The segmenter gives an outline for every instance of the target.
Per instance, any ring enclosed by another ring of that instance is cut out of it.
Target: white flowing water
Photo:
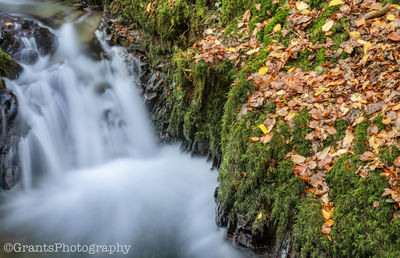
[[[8,87],[16,93],[19,103],[19,116],[30,127],[26,135],[21,138],[19,145],[20,160],[22,168],[22,182],[10,191],[3,191],[0,196],[0,238],[2,243],[47,244],[63,243],[73,245],[131,245],[128,254],[121,257],[226,257],[232,258],[242,256],[224,238],[224,232],[215,225],[215,206],[213,195],[217,182],[217,171],[210,171],[210,164],[202,159],[195,159],[180,152],[178,146],[163,146],[156,144],[145,108],[138,94],[135,79],[140,72],[137,65],[127,66],[123,61],[124,49],[107,46],[98,35],[108,59],[97,61],[87,56],[80,48],[79,40],[73,23],[67,23],[54,32],[59,40],[59,48],[53,57],[42,57],[35,65],[25,65],[21,77],[14,81],[6,80]],[[97,257],[111,255],[99,253],[76,253],[14,253],[14,257]],[[8,257],[4,252],[0,251],[0,257]]]

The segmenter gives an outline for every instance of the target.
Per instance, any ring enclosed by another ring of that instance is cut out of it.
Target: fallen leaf
[[[331,233],[331,227],[328,227],[324,225],[322,227],[322,233],[328,235]]]
[[[249,141],[250,139],[250,142],[256,142],[260,140],[260,138],[258,137],[250,137]]]
[[[297,1],[299,2],[296,2],[296,9],[300,11],[304,10],[308,8],[308,4],[305,3],[301,1]]]
[[[400,32],[396,31],[398,32],[393,32],[388,35],[388,39],[394,41],[398,42],[399,40],[400,42]]]
[[[354,138],[354,136],[353,132],[349,129],[347,129],[346,132],[345,136],[342,142],[342,146],[345,148],[349,148],[353,142]]]
[[[304,163],[304,161],[307,159],[303,156],[299,155],[293,155],[292,154],[291,159],[293,162],[293,163],[297,164]]]
[[[327,221],[323,224],[328,227],[332,227],[334,223],[335,222],[331,219],[330,219],[326,220]]]
[[[244,13],[243,17],[243,21],[247,21],[248,22],[250,20],[251,14],[250,10],[248,10]]]
[[[267,67],[263,67],[258,70],[258,74],[262,76],[263,75],[267,73],[269,69]]]
[[[274,32],[279,32],[281,29],[281,24],[277,24],[273,29]]]
[[[322,216],[327,220],[331,218],[332,216],[333,218],[333,208],[329,209],[328,209],[325,207],[324,207],[321,212]]]
[[[351,31],[350,34],[351,37],[357,38],[361,38],[360,32],[356,31]]]
[[[387,20],[392,21],[396,20],[396,17],[392,14],[388,14],[386,17]]]
[[[271,141],[271,140],[273,136],[272,134],[268,134],[267,132],[267,134],[261,137],[260,140],[261,143],[266,144],[270,141]]]
[[[265,125],[263,124],[259,125],[258,128],[260,128],[260,129],[263,133],[264,134],[268,133],[268,131]]]
[[[325,32],[330,31],[334,24],[334,21],[332,20],[327,20],[323,26],[322,27],[322,31]]]
[[[393,163],[396,167],[400,167],[400,156],[396,158],[393,162]]]
[[[379,208],[379,202],[378,201],[374,201],[373,203],[373,207],[377,208],[378,206]]]
[[[334,6],[340,5],[344,3],[343,2],[342,0],[331,0],[329,4],[329,7]]]
[[[392,189],[388,188],[385,188],[384,190],[384,194],[383,192],[382,196],[386,196],[391,194],[392,193]]]

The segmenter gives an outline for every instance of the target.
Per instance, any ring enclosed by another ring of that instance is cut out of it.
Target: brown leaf
[[[354,138],[354,135],[351,129],[347,129],[346,132],[345,136],[342,143],[343,148],[347,148],[350,147],[353,142]]]
[[[386,196],[391,194],[392,193],[392,189],[388,188],[385,188],[384,190],[384,194],[383,192],[382,196]]]
[[[303,156],[299,155],[293,155],[292,154],[291,159],[293,162],[293,163],[298,164],[305,163],[303,162],[307,159]]]
[[[400,32],[396,31],[397,32],[393,32],[388,35],[388,39],[394,41],[398,42],[399,40],[400,42]]]
[[[325,226],[325,223],[322,227],[322,233],[325,234],[329,235],[331,232],[331,227],[329,227]]]
[[[378,201],[374,201],[373,203],[373,207],[377,208],[378,206],[379,208],[379,202]]]
[[[393,162],[394,165],[398,167],[400,167],[400,156],[396,158]]]
[[[250,10],[248,10],[244,13],[243,17],[243,21],[247,21],[248,22],[250,20],[251,14]]]

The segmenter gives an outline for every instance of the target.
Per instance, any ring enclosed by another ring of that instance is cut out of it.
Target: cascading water
[[[24,71],[17,81],[6,80],[8,88],[14,91],[19,101],[20,118],[29,128],[19,143],[20,162],[22,167],[22,182],[10,191],[1,193],[0,220],[1,242],[39,244],[60,242],[72,244],[109,244],[116,243],[132,245],[128,257],[238,257],[238,253],[224,239],[224,232],[218,229],[214,222],[215,208],[213,193],[217,184],[216,173],[209,170],[210,165],[201,159],[195,159],[180,153],[176,146],[159,146],[155,142],[145,109],[137,93],[134,77],[140,73],[138,64],[128,68],[123,61],[124,50],[116,47],[110,48],[103,42],[101,32],[97,35],[108,58],[100,61],[93,60],[81,50],[74,23],[67,23],[54,32],[59,42],[59,48],[52,57],[42,57],[34,64],[24,66]],[[51,253],[47,257],[76,257],[77,254]],[[33,257],[32,253],[17,253],[15,257]],[[80,253],[80,257],[100,257],[100,252],[92,256]]]

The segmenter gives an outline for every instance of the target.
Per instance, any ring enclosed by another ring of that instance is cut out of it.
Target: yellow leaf
[[[13,26],[13,23],[12,22],[8,22],[4,24],[7,26]]]
[[[257,127],[260,128],[261,131],[265,134],[269,133],[268,132],[268,131],[264,124],[262,124]]]
[[[391,7],[396,8],[394,9],[400,10],[400,6],[396,4],[392,4]]]
[[[331,0],[329,4],[329,7],[334,6],[340,5],[344,3],[343,2],[342,0]]]
[[[359,32],[357,31],[351,31],[350,34],[351,37],[356,38],[361,38],[361,36]]]
[[[234,48],[227,48],[226,51],[235,52],[236,52],[236,49]]]
[[[267,73],[269,69],[267,67],[263,67],[259,69],[258,72],[259,75],[263,75]]]
[[[333,217],[334,211],[334,209],[333,208],[327,209],[329,208],[323,208],[321,212],[322,216],[327,220],[328,220]]]
[[[370,42],[366,42],[364,45],[363,49],[364,51],[364,55],[366,55],[369,48],[371,44]]]
[[[147,5],[146,12],[147,13],[149,13],[151,11],[151,7],[152,3],[151,2]]]
[[[262,212],[259,212],[256,219],[258,220],[262,218]]]
[[[308,4],[305,3],[301,1],[297,1],[299,2],[296,2],[296,6],[297,10],[301,11],[306,9],[308,8]]]
[[[332,219],[327,219],[329,220],[325,220],[327,221],[323,224],[329,227],[333,226],[334,222]]]
[[[277,32],[281,30],[281,24],[277,24],[273,29],[274,32]]]
[[[320,89],[313,95],[317,96],[321,94],[328,89],[326,88],[322,88]]]
[[[322,31],[325,32],[326,32],[330,31],[334,24],[334,21],[332,20],[328,20],[322,27]]]
[[[260,140],[260,138],[258,137],[250,137],[249,141],[250,139],[250,142],[256,142]]]
[[[362,86],[362,89],[365,90],[365,89],[370,83],[370,81],[368,80],[364,82]]]
[[[295,68],[293,67],[289,69],[288,69],[287,73],[289,74],[293,72]]]
[[[388,14],[386,18],[387,20],[392,21],[396,20],[396,17],[392,14]]]
[[[360,39],[356,41],[358,42],[358,43],[362,45],[364,45],[368,42],[361,39]]]

